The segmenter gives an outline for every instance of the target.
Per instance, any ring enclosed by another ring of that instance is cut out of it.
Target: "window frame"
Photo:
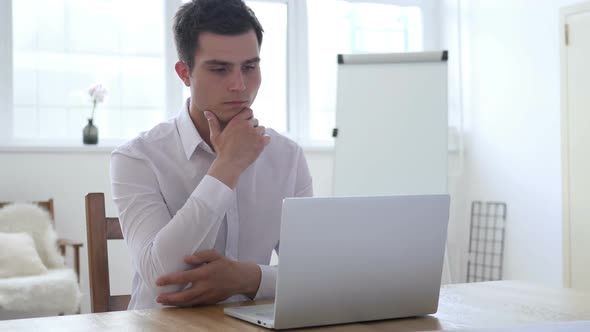
[[[307,15],[307,8],[306,1],[284,0],[288,5],[287,14],[288,19],[287,26],[287,116],[288,121],[286,134],[300,144],[306,143],[309,138],[308,122],[309,120],[309,95],[308,91],[309,87],[308,42]]]
[[[13,55],[12,18],[12,1],[0,1],[0,40],[6,41],[0,44],[0,77],[5,78],[0,81],[0,141],[12,140],[13,134]]]

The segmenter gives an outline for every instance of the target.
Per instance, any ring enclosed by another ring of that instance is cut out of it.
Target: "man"
[[[118,148],[112,153],[111,168],[112,191],[126,243],[130,251],[135,271],[130,309],[150,308],[164,305],[183,306],[274,297],[277,267],[269,266],[272,249],[279,250],[279,237],[281,206],[284,197],[312,195],[312,181],[301,148],[294,142],[258,124],[250,107],[254,101],[261,82],[259,53],[263,30],[253,12],[240,0],[193,0],[178,9],[173,27],[179,59],[174,69],[185,85],[190,87],[191,97],[176,117],[157,126]]]

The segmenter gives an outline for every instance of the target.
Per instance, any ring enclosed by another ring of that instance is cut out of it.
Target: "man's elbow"
[[[137,268],[139,275],[143,282],[156,296],[161,294],[178,292],[185,288],[187,284],[180,284],[158,285],[157,281],[162,277],[171,273],[166,271],[153,259],[148,259],[146,256],[141,262]]]

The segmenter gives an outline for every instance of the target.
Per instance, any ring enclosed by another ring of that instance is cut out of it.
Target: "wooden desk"
[[[508,281],[450,285],[442,287],[438,313],[423,317],[372,322],[304,329],[308,331],[410,331],[511,326],[544,322],[552,322],[590,319],[590,292],[578,292],[567,289],[549,288],[522,282]],[[40,318],[6,321],[0,321],[0,331],[109,331],[113,330],[130,331],[270,331],[263,328],[223,315],[222,306],[207,306],[192,308],[172,308],[128,311]]]

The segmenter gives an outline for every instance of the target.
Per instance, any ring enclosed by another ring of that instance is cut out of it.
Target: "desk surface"
[[[439,304],[439,309],[436,314],[417,318],[400,319],[304,329],[306,331],[410,331],[513,326],[529,324],[590,319],[590,292],[579,292],[568,289],[551,288],[515,281],[494,282],[448,285],[442,287]],[[271,331],[224,315],[222,310],[223,306],[206,306],[193,308],[175,308],[140,310],[27,319],[6,321],[0,321],[0,331],[61,331],[65,330],[80,331],[132,330],[149,331]],[[234,304],[228,306],[245,305]]]

